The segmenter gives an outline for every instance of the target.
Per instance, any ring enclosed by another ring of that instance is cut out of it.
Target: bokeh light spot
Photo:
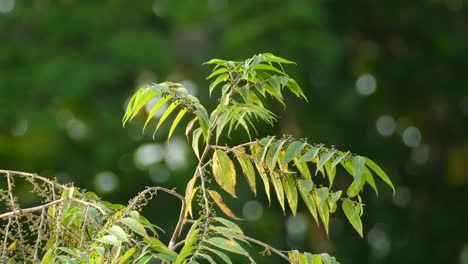
[[[96,187],[98,191],[105,193],[111,192],[117,188],[119,184],[119,180],[118,178],[113,172],[109,171],[104,171],[97,174],[94,180],[95,187]]]
[[[393,197],[393,201],[396,206],[400,207],[404,207],[408,206],[411,200],[411,191],[408,187],[404,186],[400,186],[395,189],[395,194]]]
[[[305,236],[306,230],[307,230],[308,218],[305,214],[301,213],[297,213],[295,217],[293,216],[289,216],[286,223],[287,225],[287,230],[288,238],[292,240],[303,240]]]
[[[368,96],[374,93],[376,89],[377,85],[376,78],[372,75],[367,73],[360,76],[359,77],[356,82],[356,89],[359,94],[364,96]]]
[[[460,263],[463,264],[468,264],[468,245],[466,245],[461,249],[460,254]]]
[[[73,118],[67,121],[66,128],[69,137],[75,140],[80,140],[86,137],[88,133],[88,128],[84,122],[78,119],[74,118]]]
[[[140,169],[144,169],[153,164],[162,161],[162,160],[164,156],[164,147],[159,144],[153,143],[149,143],[151,144],[144,144],[137,148],[134,155],[134,162],[136,166]]]
[[[256,200],[250,200],[245,203],[242,210],[244,218],[248,220],[255,221],[260,219],[263,215],[264,209],[262,204]]]
[[[382,115],[384,116],[379,117],[376,122],[376,129],[379,134],[386,137],[393,135],[393,132],[394,134],[396,127],[396,123],[392,116],[386,115]]]
[[[430,148],[428,145],[424,144],[413,149],[411,156],[413,162],[419,165],[421,165],[426,164],[430,157]]]
[[[23,119],[18,120],[11,129],[11,133],[12,135],[17,137],[22,136],[27,132],[28,128],[28,124],[29,124],[27,119],[21,118]]]
[[[0,0],[0,13],[8,13],[12,11],[14,9],[15,5],[15,0]]]
[[[417,128],[412,126],[405,129],[402,135],[402,138],[405,145],[409,147],[417,147],[420,145],[422,136],[420,130]]]
[[[181,170],[185,169],[188,165],[187,157],[187,152],[188,150],[186,141],[179,138],[172,138],[170,142],[168,143],[165,154],[165,158],[164,158],[167,165],[170,169],[175,171],[177,170]]]
[[[158,164],[151,166],[149,170],[149,175],[151,179],[153,182],[158,184],[163,183],[169,180],[170,176],[170,174],[166,167]]]
[[[383,226],[379,224],[378,224],[371,229],[368,234],[367,237],[368,242],[372,249],[372,253],[376,258],[381,259],[385,258],[388,254],[390,250],[390,241],[386,232]]]

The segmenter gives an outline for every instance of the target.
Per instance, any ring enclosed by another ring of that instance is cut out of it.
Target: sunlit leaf
[[[168,140],[170,139],[176,127],[180,121],[187,112],[188,110],[185,108],[183,108],[178,114],[175,118],[171,126],[170,130],[168,134]]]
[[[147,237],[148,235],[143,225],[138,221],[132,218],[128,217],[119,220],[134,232],[144,237]]]
[[[159,109],[169,101],[173,97],[170,95],[166,95],[168,96],[159,99],[157,103],[153,106],[149,114],[148,115],[147,119],[145,122],[143,129],[144,130],[150,121],[155,115]]]
[[[214,217],[214,221],[215,220],[220,223],[232,230],[236,233],[242,235],[243,233],[242,229],[236,224],[231,221],[228,220],[220,217]]]
[[[199,148],[199,141],[200,137],[202,134],[202,128],[198,128],[196,129],[195,129],[192,135],[192,148],[198,159],[200,159]]]
[[[345,199],[342,204],[342,208],[347,218],[354,228],[359,234],[362,238],[363,234],[363,230],[362,223],[360,218],[360,214],[362,209],[362,205],[355,204],[355,203],[348,199]]]
[[[225,250],[238,254],[244,255],[250,257],[250,256],[247,251],[240,246],[237,242],[223,238],[217,237],[211,237],[206,240],[207,243],[222,249]]]

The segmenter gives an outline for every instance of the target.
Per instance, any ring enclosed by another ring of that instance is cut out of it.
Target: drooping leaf
[[[342,204],[342,208],[347,218],[350,222],[354,228],[359,234],[362,238],[363,236],[363,232],[362,223],[360,218],[360,214],[362,209],[362,205],[355,204],[355,203],[348,199],[345,199]]]
[[[215,88],[215,87],[219,85],[220,83],[225,82],[228,80],[229,80],[229,74],[225,73],[224,74],[220,74],[210,85],[209,89],[210,97],[212,92]]]
[[[216,263],[212,257],[208,255],[201,253],[200,253],[197,255],[205,259],[211,264],[216,264]]]
[[[194,197],[197,190],[198,189],[194,187],[197,177],[194,176],[187,184],[184,198],[186,207],[185,209],[184,216],[184,222],[185,222],[188,216],[189,213],[191,217],[193,217],[192,210],[192,203],[193,197]]]
[[[240,165],[249,185],[249,186],[256,196],[256,186],[255,171],[253,166],[249,157],[248,157],[244,154],[240,154],[236,156]]]
[[[233,163],[229,157],[226,153],[220,150],[215,150],[213,157],[213,163],[212,167],[213,175],[216,181],[221,188],[230,194],[234,197],[237,197],[235,193],[236,177],[235,168]]]
[[[311,194],[311,192],[313,188],[313,183],[311,180],[301,179],[299,180],[298,181],[298,189],[300,194],[311,214],[317,223],[318,224],[319,224],[318,219],[317,206],[316,208],[315,202]]]
[[[365,159],[363,157],[359,156],[353,158],[353,174],[354,180],[358,183],[356,184],[361,184],[361,181],[363,181],[363,171],[365,163]]]
[[[275,172],[271,172],[270,175],[271,181],[273,186],[278,200],[284,213],[285,212],[284,199],[284,192],[282,183],[280,178],[282,177],[277,173]]]
[[[152,108],[149,114],[148,115],[147,119],[145,122],[143,129],[144,130],[150,121],[161,107],[167,103],[172,97],[172,95],[167,95],[166,97],[160,98]]]
[[[195,129],[192,135],[192,148],[194,151],[194,152],[198,159],[200,159],[199,146],[199,141],[200,137],[202,134],[202,129],[200,128],[196,128],[198,129]]]
[[[321,220],[324,225],[327,234],[328,236],[329,216],[329,209],[327,201],[329,194],[329,189],[325,187],[320,187],[322,188],[318,188],[314,189],[313,193],[313,197],[315,202],[317,206],[317,210]]]
[[[226,72],[228,71],[228,69],[223,67],[224,68],[220,68],[214,71],[206,78],[207,80],[213,77]]]
[[[173,111],[179,104],[177,101],[173,101],[175,102],[172,102],[166,110],[165,110],[158,123],[154,133],[156,133],[156,132],[162,124]]]
[[[286,140],[279,140],[272,144],[271,146],[267,152],[266,158],[266,162],[270,171],[273,171],[275,167],[278,160],[279,154],[283,145],[286,143]]]
[[[195,103],[194,105],[196,109],[195,114],[197,115],[199,123],[203,133],[205,141],[206,141],[208,134],[209,123],[209,119],[208,114],[205,108],[199,103]]]
[[[186,237],[186,240],[184,245],[180,251],[176,259],[173,264],[179,264],[183,263],[186,258],[192,254],[196,247],[196,243],[199,239],[198,235],[200,231],[198,228],[198,226],[201,220],[201,218],[199,218],[191,227]]]
[[[208,190],[208,192],[211,197],[215,202],[220,209],[228,216],[233,219],[237,220],[241,220],[240,218],[236,217],[234,213],[228,207],[223,201],[221,195],[217,192],[213,190]]]
[[[180,121],[187,112],[188,110],[185,108],[183,108],[178,114],[175,118],[171,126],[170,130],[168,134],[168,140],[170,139],[175,129]]]
[[[310,171],[308,167],[306,162],[303,162],[301,161],[297,157],[293,159],[294,163],[296,167],[303,177],[307,179],[311,179],[311,176]]]
[[[374,162],[370,159],[366,157],[364,157],[366,166],[373,170],[384,182],[392,188],[393,192],[394,195],[395,193],[395,189],[390,179],[384,171]]]
[[[287,177],[282,177],[282,182],[284,191],[289,205],[294,216],[296,215],[298,199],[298,197],[295,180],[291,177],[285,176]]]
[[[270,205],[271,203],[270,192],[270,188],[268,176],[262,164],[257,161],[258,160],[254,158],[254,163],[256,168],[259,173],[260,177],[261,178],[264,185],[265,192],[267,196]],[[257,146],[259,145],[251,145],[251,152],[253,157],[257,157],[260,150],[261,149]]]

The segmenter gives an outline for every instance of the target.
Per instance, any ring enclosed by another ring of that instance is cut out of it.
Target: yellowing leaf
[[[221,195],[217,192],[213,190],[208,190],[209,194],[211,197],[215,202],[220,209],[228,216],[233,219],[237,220],[241,220],[241,219],[235,216],[235,215],[227,206],[223,201]]]
[[[170,130],[168,134],[168,140],[170,139],[175,129],[180,121],[186,113],[188,110],[185,108],[183,108],[178,114],[175,118],[171,126]]]
[[[235,193],[236,177],[235,168],[233,163],[229,157],[226,153],[220,150],[216,150],[213,155],[213,162],[212,167],[213,175],[216,181],[221,188],[230,194],[234,197],[237,197]]]
[[[276,195],[279,202],[283,211],[284,212],[285,212],[284,199],[284,193],[283,188],[280,177],[281,177],[278,173],[274,172],[271,172],[270,175],[271,181],[273,186],[275,190]]]
[[[295,180],[291,177],[287,176],[283,176],[281,180],[282,180],[283,188],[289,205],[294,216],[296,215],[298,199],[296,184]]]

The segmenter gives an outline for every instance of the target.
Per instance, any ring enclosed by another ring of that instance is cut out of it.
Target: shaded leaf
[[[308,162],[312,160],[317,156],[319,152],[322,147],[323,146],[313,147],[313,146],[309,148],[305,154],[301,156],[300,161],[303,162]]]
[[[256,196],[256,186],[255,171],[253,166],[250,160],[250,158],[243,154],[236,155],[236,156],[240,165],[249,185],[249,186]]]
[[[278,200],[280,204],[283,211],[284,212],[285,212],[284,199],[284,194],[283,187],[281,181],[281,177],[278,173],[274,172],[271,172],[270,175],[271,181],[273,186]]]
[[[293,141],[288,147],[286,151],[285,156],[283,162],[282,161],[283,166],[293,160],[302,150],[302,149],[308,144],[300,141]]]
[[[249,253],[236,242],[232,240],[224,239],[226,238],[215,237],[211,237],[206,240],[207,243],[222,249],[225,250],[238,254],[244,255],[248,257],[250,257]]]
[[[294,216],[296,215],[298,199],[298,197],[295,180],[291,177],[282,177],[282,182],[284,191],[289,205]]]
[[[318,217],[317,208],[313,199],[311,195],[311,192],[313,188],[314,183],[310,180],[301,179],[299,180],[298,181],[298,189],[300,194],[311,214],[317,223],[318,225]]]
[[[232,264],[232,262],[228,256],[224,253],[218,250],[208,247],[204,246],[203,249],[211,252],[215,254],[222,259],[222,260],[228,264]]]
[[[395,189],[390,179],[384,171],[374,162],[370,159],[366,157],[364,157],[366,166],[373,170],[384,182],[392,188],[393,192],[394,195],[395,193]]]

